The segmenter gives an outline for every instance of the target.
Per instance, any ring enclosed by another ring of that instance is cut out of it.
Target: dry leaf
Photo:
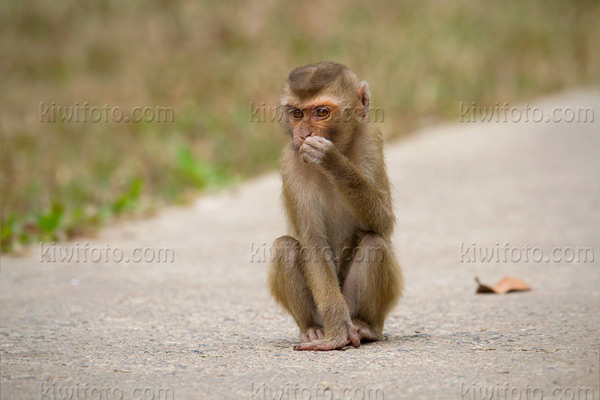
[[[530,286],[521,280],[514,278],[509,277],[505,277],[492,287],[485,285],[480,282],[478,277],[475,277],[475,281],[477,282],[478,286],[476,293],[488,293],[503,294],[516,291],[527,291],[531,290]]]

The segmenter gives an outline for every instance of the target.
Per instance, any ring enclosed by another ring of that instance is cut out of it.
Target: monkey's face
[[[329,140],[333,140],[332,136],[331,127],[337,115],[338,108],[336,104],[326,99],[317,99],[307,102],[291,102],[286,105],[287,119],[291,128],[292,136],[292,140],[295,147],[298,148],[302,145],[307,137],[314,136],[318,136],[323,137]]]
[[[363,124],[363,119],[368,110],[369,98],[366,82],[360,80],[356,75],[341,64],[327,62],[297,68],[292,71],[282,89],[280,103],[283,107],[285,117],[282,121],[286,132],[291,136],[294,147],[299,150],[308,136],[322,137],[334,143],[335,147],[342,152],[349,146],[359,124]]]
[[[325,138],[337,145],[344,144],[343,135],[347,130],[343,126],[348,118],[343,111],[343,107],[332,99],[324,98],[318,98],[305,102],[291,101],[285,107],[289,128],[294,146],[298,150],[308,136],[317,136]]]

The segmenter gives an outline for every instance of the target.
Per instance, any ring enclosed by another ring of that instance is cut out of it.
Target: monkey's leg
[[[381,339],[386,316],[396,303],[402,293],[403,285],[403,279],[400,267],[388,241],[379,235],[370,233],[363,236],[355,250],[349,272],[343,284],[342,292],[347,303],[353,323],[357,327],[360,338],[365,341],[373,341]]]
[[[299,241],[289,236],[283,236],[275,240],[273,247],[273,257],[270,265],[268,282],[271,293],[277,302],[292,315],[300,330],[300,338],[302,342],[310,342],[324,337],[322,322],[317,312],[312,295],[302,271],[302,260]]]

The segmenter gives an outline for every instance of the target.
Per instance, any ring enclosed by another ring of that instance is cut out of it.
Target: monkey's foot
[[[323,328],[320,326],[315,326],[307,328],[304,332],[301,332],[300,337],[301,343],[304,343],[316,341],[324,338]]]
[[[357,318],[353,318],[352,321],[356,327],[361,341],[366,342],[374,342],[382,338],[378,335],[376,333],[370,325],[364,322]]]
[[[348,330],[348,334],[346,337],[342,336],[334,339],[320,339],[304,342],[294,347],[294,350],[328,351],[341,349],[347,345],[351,344],[355,347],[360,347],[360,339],[357,330],[354,326],[350,326]]]

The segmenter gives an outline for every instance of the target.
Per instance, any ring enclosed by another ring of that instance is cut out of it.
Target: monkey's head
[[[367,83],[359,79],[357,75],[341,64],[330,62],[321,62],[294,69],[289,75],[282,89],[280,104],[284,113],[282,120],[285,132],[292,138],[293,145],[297,150],[303,144],[305,139],[310,136],[320,136],[332,141],[339,150],[344,151],[358,127],[365,122],[365,117],[368,113],[370,97]]]

